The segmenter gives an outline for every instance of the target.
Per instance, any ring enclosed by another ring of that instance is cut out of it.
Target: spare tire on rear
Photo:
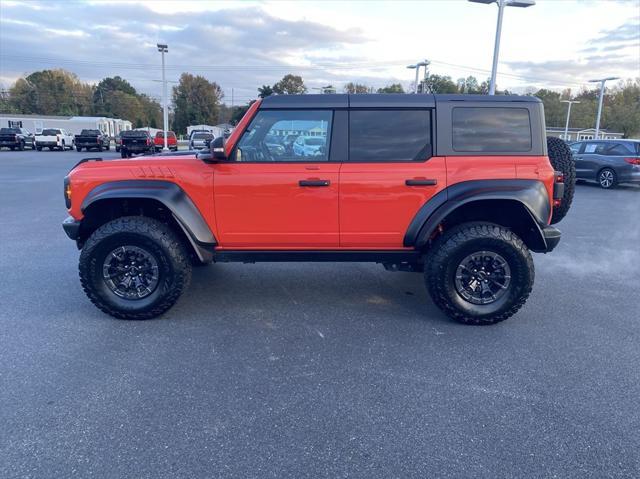
[[[556,137],[547,137],[548,156],[551,164],[555,170],[562,173],[564,177],[564,193],[559,206],[554,206],[551,223],[555,224],[561,221],[565,217],[569,210],[574,196],[576,176],[575,165],[571,150],[565,141]]]

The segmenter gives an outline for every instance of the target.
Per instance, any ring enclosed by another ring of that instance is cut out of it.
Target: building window
[[[529,111],[524,108],[474,107],[458,107],[453,109],[452,117],[453,129],[453,150],[460,152],[529,152],[532,147],[532,138]]]

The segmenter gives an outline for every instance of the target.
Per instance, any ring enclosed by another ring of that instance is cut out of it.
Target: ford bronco
[[[381,263],[388,270],[422,272],[433,302],[453,319],[469,324],[492,324],[516,314],[526,301],[534,283],[534,265],[530,252],[551,252],[560,240],[560,231],[553,226],[567,213],[573,196],[575,169],[569,148],[558,138],[545,138],[543,103],[534,97],[514,96],[369,94],[365,95],[276,95],[254,102],[228,139],[216,138],[207,150],[111,161],[87,158],[73,168],[64,181],[64,197],[70,215],[62,225],[81,250],[79,264],[80,282],[89,299],[104,312],[121,319],[147,319],[163,314],[175,303],[190,282],[192,265],[214,262],[307,261],[345,261]]]

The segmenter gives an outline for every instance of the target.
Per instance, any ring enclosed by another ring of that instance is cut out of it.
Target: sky
[[[169,46],[166,62],[167,79],[175,83],[183,71],[199,74],[221,85],[227,103],[242,104],[256,97],[258,86],[275,82],[288,73],[300,74],[311,91],[332,83],[340,92],[345,82],[359,82],[376,88],[398,82],[409,89],[416,73],[405,66],[428,58],[430,72],[458,78],[473,75],[481,81],[490,76],[498,8],[494,5],[471,3],[465,0],[384,1],[136,1],[26,1],[0,0],[0,89],[6,89],[19,77],[45,68],[63,68],[76,73],[81,80],[94,83],[107,76],[121,75],[139,90],[159,100],[161,93],[161,59],[155,45],[159,42]],[[613,76],[624,78],[640,78],[640,0],[537,0],[536,5],[526,8],[509,7],[505,9],[497,80],[498,88],[524,92],[532,88],[580,91],[592,79]]]

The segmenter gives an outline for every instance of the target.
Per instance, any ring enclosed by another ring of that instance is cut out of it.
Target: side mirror
[[[223,136],[215,138],[211,141],[209,145],[211,154],[214,159],[221,160],[226,160],[227,158],[225,154],[224,141],[225,143]]]
[[[226,160],[227,158],[224,151],[224,137],[219,137],[210,141],[209,146],[209,151],[203,150],[197,154],[197,158],[207,163],[214,163]]]

